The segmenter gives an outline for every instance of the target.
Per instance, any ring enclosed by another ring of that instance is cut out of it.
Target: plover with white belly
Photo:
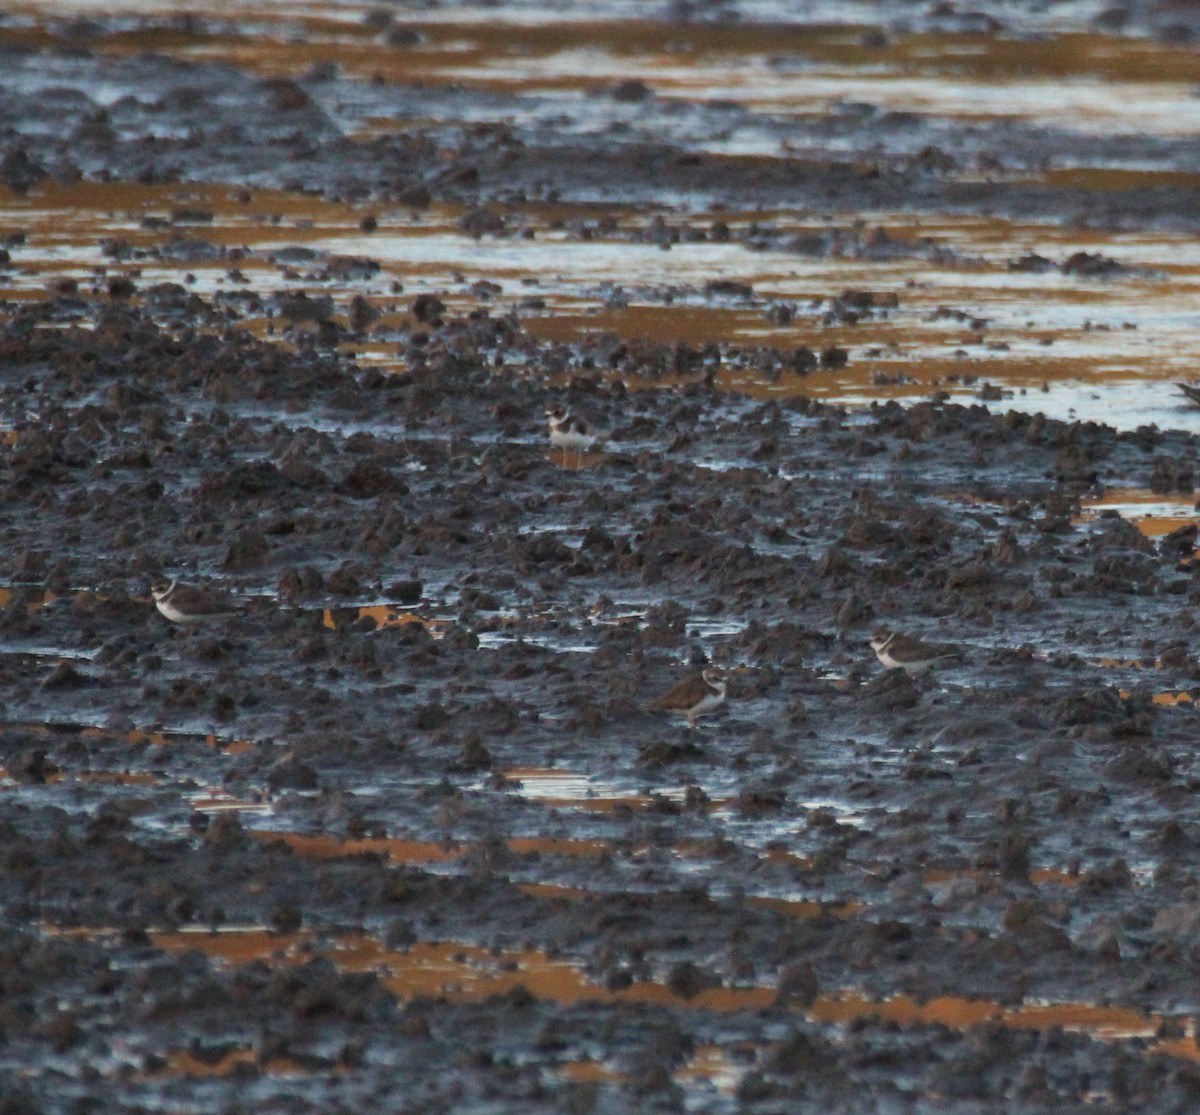
[[[183,584],[174,579],[158,578],[151,584],[151,593],[158,611],[170,622],[182,625],[193,625],[238,614],[240,609],[236,602],[224,594],[207,588]]]
[[[686,717],[689,727],[695,728],[697,717],[713,711],[725,700],[727,686],[724,671],[713,667],[709,667],[682,681],[650,704],[647,708],[657,711],[668,711],[681,713]]]
[[[912,637],[892,631],[885,627],[877,630],[869,640],[870,645],[885,668],[889,670],[900,669],[911,675],[927,671],[937,662],[947,662],[960,657],[958,648],[948,645],[927,643]]]

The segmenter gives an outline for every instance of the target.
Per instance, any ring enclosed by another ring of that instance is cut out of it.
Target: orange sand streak
[[[167,1055],[165,1067],[146,1075],[151,1076],[222,1077],[232,1074],[240,1065],[251,1065],[272,1075],[296,1075],[305,1073],[304,1067],[294,1059],[279,1057],[262,1064],[253,1050],[232,1050],[214,1063],[202,1060],[187,1050],[176,1051]]]
[[[685,1000],[660,983],[643,982],[612,992],[589,979],[575,964],[537,950],[499,952],[454,942],[421,942],[404,951],[390,950],[372,938],[348,934],[329,943],[327,954],[346,971],[378,971],[391,991],[402,999],[418,996],[444,997],[456,1001],[474,1001],[523,987],[536,997],[566,1005],[587,1001],[644,1003],[725,1012],[766,1009],[776,1003],[776,991],[769,987],[713,987]],[[1165,1020],[1130,1008],[1077,1003],[1029,1004],[1009,1009],[993,1001],[944,996],[922,1003],[903,995],[879,1001],[851,992],[818,997],[807,1013],[817,1022],[844,1023],[863,1017],[875,1017],[904,1026],[939,1024],[963,1030],[990,1021],[1021,1029],[1061,1028],[1083,1032],[1105,1040],[1154,1036]],[[180,932],[151,934],[155,946],[170,952],[196,948],[227,964],[269,960],[285,963],[303,963],[312,958],[316,937],[306,933],[275,935],[263,929],[209,934]],[[1152,1048],[1179,1056],[1196,1057],[1195,1042],[1163,1042]]]

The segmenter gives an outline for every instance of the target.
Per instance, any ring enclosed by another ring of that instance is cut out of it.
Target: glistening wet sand
[[[59,0],[0,13],[0,767],[0,1100],[5,1111],[371,1112],[994,1112],[1191,1110],[1196,1092],[1197,768],[1196,406],[1174,387],[1197,367],[1197,19],[1184,7],[820,5],[525,5],[224,4],[188,14],[165,0],[128,8]],[[239,614],[184,629],[155,611],[149,585],[162,574],[228,592]],[[729,699],[695,728],[647,704],[706,661],[726,669]],[[926,676],[885,673],[866,642],[880,624],[959,649]],[[574,407],[600,435],[584,453],[548,446],[544,409]]]

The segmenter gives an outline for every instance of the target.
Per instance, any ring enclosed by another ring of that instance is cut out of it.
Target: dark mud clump
[[[123,1045],[134,1096],[182,1086],[177,1057],[233,1057],[267,1084],[284,1060],[321,1075],[355,1050],[346,1080],[373,1089],[396,1073],[396,1019],[422,1035],[411,1071],[433,1089],[467,1046],[478,1051],[466,1095],[526,1096],[530,1080],[497,1071],[504,1060],[577,1061],[601,1028],[619,1066],[667,1025],[699,1043],[758,1050],[738,1090],[743,1103],[792,1097],[796,1084],[873,1095],[878,1054],[897,1040],[886,1027],[821,1030],[822,997],[796,988],[798,964],[823,991],[992,1003],[998,1019],[1031,1001],[1105,1002],[1168,1015],[1189,903],[1191,705],[1158,706],[1152,691],[1193,686],[1191,569],[1114,519],[1095,530],[1069,520],[1083,487],[1076,464],[1136,476],[1192,449],[1182,435],[1138,435],[950,406],[882,407],[859,417],[811,404],[765,405],[707,388],[631,394],[602,379],[571,401],[607,422],[608,449],[581,469],[563,468],[543,446],[541,409],[563,389],[489,369],[485,343],[520,349],[530,369],[549,351],[511,319],[432,322],[411,372],[373,384],[347,358],[162,324],[147,310],[99,304],[84,314],[92,329],[45,330],[31,309],[11,314],[2,343],[6,541],[22,580],[5,612],[6,891],[18,984],[31,956],[59,956],[21,1001],[33,1017],[51,1001],[79,1004],[9,1036],[11,1054],[36,1065],[101,1033]],[[409,1001],[402,972],[440,941],[498,949],[497,998]],[[734,667],[728,706],[694,733],[641,710],[689,661],[709,655]],[[978,1071],[978,1034],[920,1027],[904,1036],[924,1088],[970,1079],[969,1097],[1000,1095],[1000,1081]],[[191,630],[170,625],[150,607],[148,580],[162,573],[218,580],[243,601],[243,615]],[[966,660],[932,677],[883,674],[864,642],[878,621],[959,642]],[[598,813],[521,794],[521,769],[552,766],[596,778],[626,803]],[[218,929],[261,927],[263,956],[206,957]],[[1039,1039],[995,1030],[1009,1067],[1047,1063]],[[1182,1070],[1143,1056],[1127,1067],[1133,1090],[1166,1087]],[[1072,1064],[1109,1065],[1113,1050],[1085,1036],[1057,1037]],[[340,941],[365,937],[386,955],[360,975],[344,969]],[[316,857],[270,833],[322,833],[336,843]],[[655,1094],[678,1084],[631,1067],[627,1087]],[[563,991],[539,973],[549,963],[578,965]],[[724,994],[744,1010],[709,1014],[704,1004]],[[1054,1085],[1078,1101],[1087,1070]],[[654,1008],[625,1001],[658,982]],[[153,947],[183,929],[191,949]],[[38,1095],[72,1091],[37,1075]],[[390,852],[385,836],[431,852]]]
[[[108,259],[145,264],[144,274],[61,280],[0,304],[0,525],[9,579],[1,599],[0,1050],[5,1111],[72,1110],[105,1106],[226,1112],[235,1101],[299,1111],[947,1110],[1189,1110],[1197,1087],[1187,978],[1198,938],[1195,605],[1194,527],[1154,544],[1124,519],[1086,517],[1083,501],[1102,479],[1190,493],[1198,448],[1191,434],[1102,427],[931,401],[854,410],[720,389],[730,365],[758,367],[766,384],[848,364],[844,346],[738,346],[596,335],[565,343],[486,303],[503,275],[464,313],[434,292],[405,293],[382,335],[400,370],[383,372],[355,354],[384,311],[321,294],[319,274],[375,274],[374,260],[298,249],[275,263],[313,270],[269,294],[189,291],[188,266],[222,256],[210,209],[179,208],[169,220],[190,230],[152,260],[114,239]],[[658,195],[857,204],[992,204],[1075,215],[1073,194],[953,177],[971,152],[909,160],[890,171],[701,160],[662,144],[544,142],[468,120],[469,100],[437,92],[459,115],[452,137],[425,128],[352,142],[337,112],[434,92],[353,81],[321,67],[293,80],[265,80],[245,68],[102,50],[119,31],[100,20],[4,39],[14,75],[57,73],[57,92],[6,85],[0,178],[15,195],[80,176],[146,184],[181,178],[325,193],[367,205],[463,202],[463,237],[520,235],[488,202],[538,187],[560,198],[623,189],[630,204]],[[683,676],[711,662],[727,669],[728,700],[693,729],[646,706]],[[238,614],[197,625],[172,624],[155,610],[149,588],[161,577],[219,587]],[[878,625],[959,649],[928,673],[885,672],[866,643]],[[555,403],[583,414],[602,438],[576,455],[548,450],[544,410]],[[829,327],[886,319],[896,301],[849,287],[829,300]],[[924,256],[858,231],[790,251]],[[658,114],[653,84],[620,80],[596,100]],[[699,291],[707,307],[749,305],[754,287],[715,278]],[[393,51],[421,49],[377,12],[363,28]],[[102,71],[127,94],[103,109],[90,94]],[[1113,261],[1096,253],[1060,266],[1107,278]],[[625,232],[600,221],[573,246]],[[242,312],[278,331],[255,337]]]

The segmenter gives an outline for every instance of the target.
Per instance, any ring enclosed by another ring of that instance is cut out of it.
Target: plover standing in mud
[[[727,684],[723,670],[709,667],[679,683],[648,706],[649,710],[679,712],[686,716],[689,727],[696,728],[696,718],[717,708],[725,699]]]
[[[181,584],[175,579],[158,578],[152,583],[151,593],[158,611],[168,620],[175,624],[190,625],[236,615],[240,609],[232,599],[220,593],[201,587]]]
[[[891,631],[885,627],[878,629],[870,638],[869,643],[880,661],[887,670],[900,669],[911,675],[929,670],[938,661],[948,661],[960,656],[957,648],[945,645],[925,643],[915,638]]]
[[[549,440],[553,446],[563,450],[565,459],[567,451],[575,452],[577,467],[582,461],[582,454],[596,443],[597,436],[594,430],[586,420],[564,406],[557,404],[546,408],[545,413],[548,423]]]

